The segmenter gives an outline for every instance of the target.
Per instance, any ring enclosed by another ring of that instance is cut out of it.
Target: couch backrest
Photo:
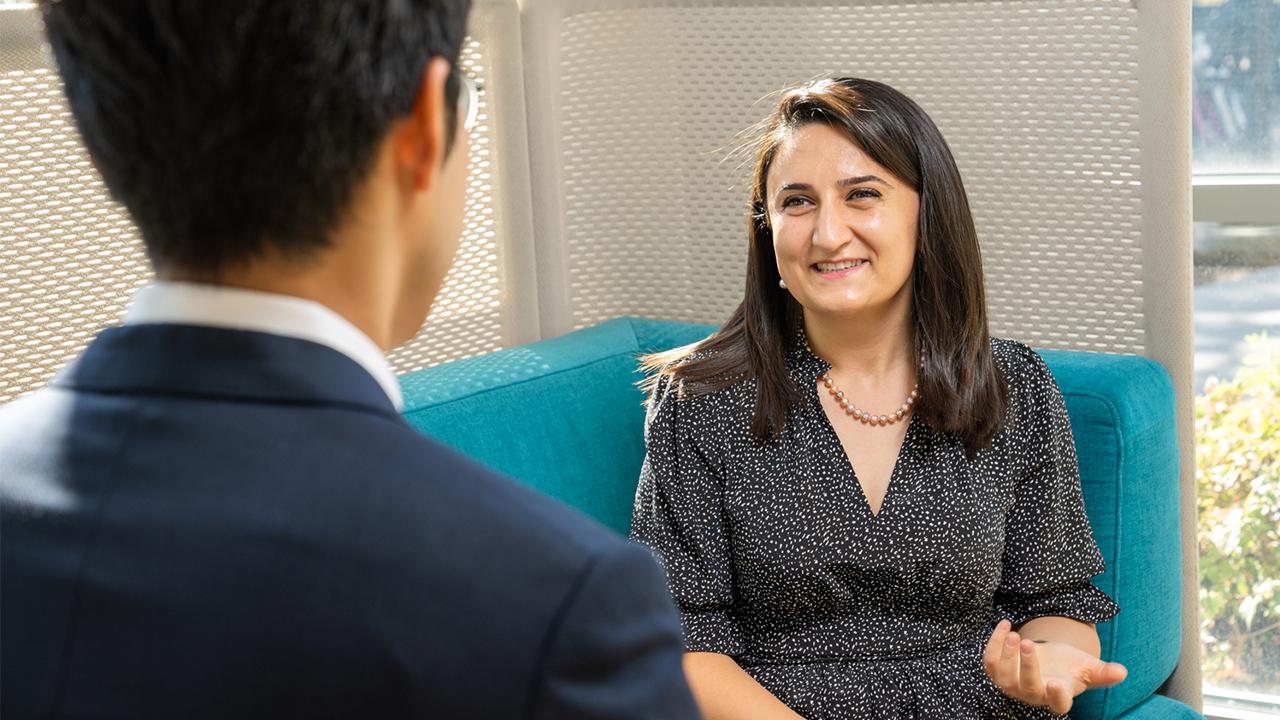
[[[637,356],[702,339],[714,328],[709,326],[622,318],[557,338],[446,364],[401,376],[405,397],[405,417],[411,425],[505,473],[583,511],[623,535],[628,531],[634,492],[644,452],[642,433],[644,413]]]
[[[619,533],[626,533],[644,448],[642,433],[644,416],[637,356],[697,341],[714,329],[708,325],[620,318],[554,339],[443,365],[402,376],[408,422],[420,430],[525,483],[582,510]],[[1104,655],[1127,663],[1130,679],[1116,689],[1085,695],[1072,715],[1077,718],[1114,717],[1148,696],[1168,677],[1178,659],[1180,576],[1178,509],[1178,457],[1171,382],[1161,366],[1141,357],[1067,351],[1042,352],[1065,396],[1076,442],[1088,516],[1109,569],[1094,582],[1122,605],[1121,616],[1099,628]]]

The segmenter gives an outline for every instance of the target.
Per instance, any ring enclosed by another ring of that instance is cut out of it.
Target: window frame
[[[1280,175],[1221,175],[1192,173],[1193,222],[1207,222],[1229,224],[1280,225]],[[1280,697],[1248,692],[1214,688],[1202,684],[1203,712],[1207,720],[1280,720]]]
[[[1227,175],[1192,174],[1193,222],[1231,223],[1267,225],[1280,225],[1280,175]]]

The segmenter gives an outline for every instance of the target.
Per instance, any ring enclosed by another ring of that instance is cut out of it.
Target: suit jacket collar
[[[263,402],[329,404],[356,406],[399,418],[393,404],[377,381],[361,365],[335,349],[310,341],[259,332],[176,324],[140,324],[106,329],[92,342],[85,352],[54,380],[53,385],[83,391],[116,394],[145,394]]]
[[[383,388],[397,409],[402,408],[402,394],[398,381],[381,349],[357,327],[333,310],[318,302],[298,297],[228,286],[166,281],[156,281],[136,293],[122,324],[162,324],[193,325],[262,332],[316,342],[341,352],[360,364]]]

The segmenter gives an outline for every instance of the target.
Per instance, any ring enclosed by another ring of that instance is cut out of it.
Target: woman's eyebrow
[[[813,191],[813,185],[806,183],[789,183],[780,187],[775,195],[794,190],[807,191]]]
[[[844,187],[866,183],[874,182],[879,183],[887,187],[891,187],[890,183],[880,177],[873,175],[864,175],[842,179],[837,184],[838,187]]]
[[[837,187],[844,187],[868,183],[879,183],[887,187],[892,187],[889,182],[875,175],[863,175],[843,179],[837,182]],[[789,191],[811,191],[814,189],[812,185],[807,183],[793,182],[795,183],[788,183],[780,187],[775,195],[779,195]]]

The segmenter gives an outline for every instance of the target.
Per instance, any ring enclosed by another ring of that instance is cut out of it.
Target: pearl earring
[[[781,289],[786,290],[787,286],[784,279],[780,279],[778,283],[778,284]]]

